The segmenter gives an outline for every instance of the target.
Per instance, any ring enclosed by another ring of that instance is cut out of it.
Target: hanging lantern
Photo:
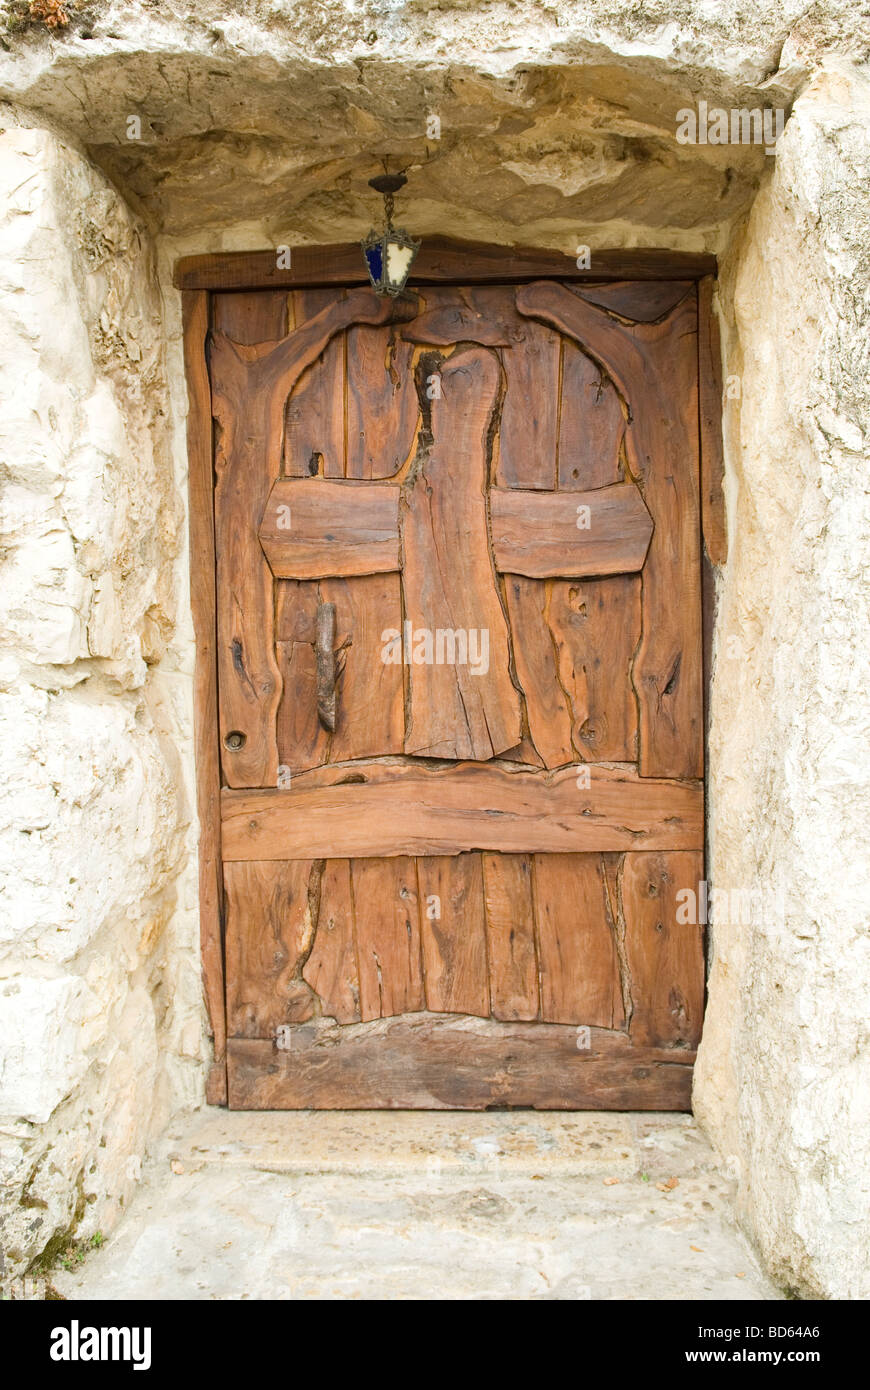
[[[381,175],[369,180],[369,186],[384,196],[385,212],[385,230],[379,233],[372,230],[361,244],[370,281],[377,294],[397,297],[404,289],[421,241],[413,239],[404,229],[394,227],[392,222],[394,195],[408,181],[403,173]]]

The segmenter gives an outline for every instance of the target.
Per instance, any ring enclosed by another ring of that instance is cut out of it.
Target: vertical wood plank
[[[280,767],[290,770],[291,774],[321,765],[329,760],[331,736],[322,726],[317,713],[315,626],[318,601],[318,584],[310,581],[281,580],[276,583],[276,650],[282,682],[282,693],[276,716],[276,734]]]
[[[625,426],[621,405],[614,385],[604,377],[600,367],[573,343],[565,341],[563,349],[558,465],[558,484],[560,489],[578,491],[601,488],[621,481],[620,452]]]
[[[544,1021],[619,1029],[624,1021],[618,963],[601,856],[594,854],[548,854],[534,856],[534,896],[541,979],[542,1017]]]
[[[226,1104],[226,1028],[222,931],[222,885],[220,847],[220,772],[217,735],[218,718],[217,703],[215,576],[212,427],[210,391],[205,347],[209,324],[209,297],[206,291],[187,291],[182,294],[183,345],[188,394],[187,440],[189,480],[189,527],[191,604],[195,638],[194,719],[197,812],[199,825],[199,906],[203,986],[215,1053],[205,1087],[209,1104]]]
[[[284,476],[303,477],[319,473],[328,478],[343,477],[345,470],[345,343],[343,338],[334,338],[327,344],[321,357],[304,372],[288,398],[285,409]],[[343,296],[341,289],[307,289],[292,292],[291,301],[296,329],[336,299]]]
[[[463,853],[458,855],[422,857],[418,859],[418,871],[426,1003],[430,1011],[467,1014],[487,1017],[490,1013],[482,864],[479,853]]]
[[[320,890],[319,907],[312,949],[301,974],[320,999],[324,1016],[332,1017],[340,1023],[360,1022],[359,995],[359,975],[354,938],[353,906],[349,859],[326,860]]]
[[[548,585],[545,581],[530,579],[516,575],[505,575],[505,592],[517,678],[524,693],[531,740],[546,768],[557,768],[576,759],[572,743],[572,715],[565,692],[560,684],[552,635],[547,621]]]
[[[539,1017],[539,989],[531,879],[531,856],[486,853],[482,856],[492,1017],[502,1020],[533,1020]]]
[[[404,751],[421,756],[487,759],[516,746],[521,736],[520,703],[509,673],[508,633],[487,537],[485,485],[488,470],[489,430],[499,389],[498,363],[493,351],[472,347],[450,356],[441,373],[441,398],[432,401],[432,447],[402,491],[400,522],[404,560],[402,582],[406,619],[413,633],[428,633],[430,644],[447,632],[468,644],[464,663],[460,651],[438,653],[412,650],[409,668],[409,717]],[[486,642],[485,661],[469,659],[472,640],[481,644],[478,659]]]
[[[555,488],[558,434],[560,343],[559,335],[540,324],[528,321],[524,339],[516,348],[503,350],[502,358],[506,380],[499,437],[497,480],[499,486],[526,489],[551,489]]]
[[[636,575],[623,575],[577,582],[554,581],[550,589],[547,620],[556,651],[559,686],[566,692],[573,721],[571,735],[573,744],[584,761],[634,761],[637,757],[637,705],[631,682],[631,662],[641,634],[641,579]]]
[[[409,857],[398,856],[386,859],[358,859],[351,861],[351,869],[359,971],[360,1009],[362,1022],[425,1009],[422,971],[421,945],[415,860]]]
[[[414,346],[398,336],[398,331],[387,327],[360,327],[349,330],[347,339],[347,477],[361,479],[387,479],[399,472],[410,454],[419,417],[419,406],[411,369]]]
[[[382,634],[388,630],[400,631],[403,622],[399,574],[385,573],[345,580],[323,580],[320,585],[322,600],[336,604],[337,643],[343,668],[339,681],[336,726],[330,749],[330,761],[339,762],[363,757],[402,754],[404,738],[404,683],[402,666],[381,659],[386,643]]]
[[[215,329],[228,335],[237,342],[249,345],[282,340],[287,335],[288,301],[287,292],[240,291],[214,295],[213,316]]]
[[[305,1021],[314,1012],[310,990],[299,978],[299,972],[311,942],[313,927],[309,906],[309,883],[314,860],[228,862],[224,868],[227,903],[227,1018],[229,1035],[236,1037],[273,1037],[281,1024]]]
[[[705,275],[697,284],[698,306],[698,337],[702,528],[708,557],[713,565],[723,565],[727,558],[727,530],[724,494],[724,454],[722,430],[722,367],[719,326],[713,307],[714,277]]]
[[[625,853],[621,879],[621,896],[625,933],[625,956],[632,1010],[629,1031],[633,1044],[694,1048],[700,1037],[704,997],[704,968],[702,927],[677,923],[677,892],[690,888],[697,896],[699,880],[703,877],[703,855],[699,852],[679,851],[656,853]]]

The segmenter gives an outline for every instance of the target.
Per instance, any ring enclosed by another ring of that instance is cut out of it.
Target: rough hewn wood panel
[[[363,1022],[425,1009],[415,860],[404,857],[383,860],[369,859],[353,860],[351,867],[360,989],[360,1011]]]
[[[701,507],[703,534],[708,557],[713,565],[723,565],[727,557],[727,535],[724,493],[724,454],[722,432],[722,366],[718,320],[713,309],[713,294],[715,282],[712,276],[705,276],[698,283],[698,325],[701,491]]]
[[[571,740],[572,716],[565,693],[559,682],[553,638],[547,620],[548,584],[509,573],[505,580],[505,591],[517,677],[524,694],[531,741],[547,768],[556,768],[575,761],[576,753]]]
[[[333,763],[374,756],[402,753],[404,737],[404,695],[402,666],[383,661],[383,632],[402,628],[400,577],[396,574],[380,574],[352,580],[324,580],[320,586],[321,598],[335,604],[337,620],[337,644],[341,669],[338,686],[336,727],[330,750],[330,759]]]
[[[560,345],[559,336],[539,324],[529,323],[521,350],[504,352],[502,358],[506,380],[506,388],[502,408],[496,481],[501,488],[550,489],[555,488],[558,435]]]
[[[699,880],[703,878],[703,855],[699,853],[626,854],[621,875],[621,899],[625,928],[625,955],[632,1011],[629,1032],[635,1044],[694,1048],[700,1038],[704,1000],[703,927],[677,923],[677,893],[682,889],[691,889],[697,897]]]
[[[629,320],[637,322],[653,322],[667,314],[693,289],[694,281],[687,280],[633,281],[619,281],[607,284],[584,285],[577,290],[587,301]]]
[[[412,633],[428,632],[433,643],[439,632],[458,632],[467,642],[487,640],[486,664],[432,659],[408,665],[409,711],[405,748],[408,753],[433,757],[488,759],[518,744],[521,733],[520,699],[510,679],[507,628],[488,545],[485,489],[488,467],[488,432],[499,390],[499,368],[495,355],[485,348],[469,348],[450,357],[441,373],[441,398],[431,402],[432,447],[402,491],[401,516],[404,608]]]
[[[498,850],[509,853],[701,848],[703,844],[703,787],[699,784],[640,778],[631,770],[589,765],[590,788],[577,787],[577,766],[549,773],[519,767],[467,764],[435,769],[393,762],[361,761],[350,766],[318,768],[295,777],[286,791],[222,792],[224,858],[233,859],[391,856],[397,854],[454,854],[473,849]]]
[[[236,342],[251,345],[267,342],[274,343],[284,338],[288,330],[288,296],[286,292],[267,293],[257,291],[226,294],[216,294],[213,299],[212,319],[214,330],[227,334]]]
[[[308,477],[319,473],[328,478],[343,477],[345,469],[345,343],[342,337],[331,339],[319,359],[303,373],[286,402],[285,415],[283,473],[289,477]],[[343,294],[343,290],[304,290],[293,291],[290,297],[295,329],[299,328]]]
[[[328,760],[331,737],[318,718],[316,672],[315,629],[319,587],[314,583],[286,580],[276,584],[276,651],[282,682],[282,693],[276,717],[276,732],[279,760],[279,779],[286,780],[287,769],[292,774],[320,765]]]
[[[625,428],[625,421],[617,392],[595,363],[573,343],[565,340],[563,352],[559,442],[558,451],[558,487],[569,492],[603,488],[621,481],[620,450]]]
[[[531,878],[531,857],[527,855],[484,854],[482,858],[491,1008],[492,1017],[502,1020],[535,1020],[539,1014],[539,988]]]
[[[613,926],[611,922],[601,855],[535,855],[533,873],[533,887],[541,982],[542,1014],[543,1021],[620,1028],[624,1023],[621,987]]]
[[[349,860],[342,858],[328,860],[324,868],[320,890],[319,907],[313,944],[302,973],[304,979],[321,1000],[323,1014],[343,1024],[359,1022],[359,975],[354,939],[353,906]]]
[[[290,1051],[280,1051],[267,1041],[231,1040],[229,1047],[230,1105],[237,1109],[486,1109],[492,1107],[531,1108],[547,1110],[691,1110],[692,1054],[631,1047],[621,1034],[592,1028],[589,1048],[578,1049],[576,1027],[414,1014],[407,1018],[380,1020],[343,1030],[334,1026],[309,1024],[294,1029]]]
[[[554,581],[550,589],[546,618],[556,652],[559,686],[566,694],[572,720],[571,736],[573,745],[583,760],[591,763],[602,761],[634,762],[637,757],[637,705],[631,682],[631,663],[641,632],[641,580],[637,576],[623,575],[601,580],[586,580],[576,585],[566,581]]]
[[[644,565],[654,525],[638,489],[631,482],[585,492],[534,494],[517,490],[492,488],[490,496],[493,554],[498,571],[538,578],[563,576],[574,578],[636,572]]]
[[[486,346],[510,347],[523,340],[527,326],[517,313],[511,292],[500,286],[445,288],[427,286],[423,292],[426,307],[415,320],[402,329],[402,336],[407,342],[435,346],[448,346],[462,342],[471,342]]]
[[[419,417],[419,406],[410,369],[414,348],[391,328],[360,328],[350,329],[347,338],[347,477],[355,479],[383,479],[392,477],[402,469],[410,454]]]
[[[227,962],[227,1027],[231,1036],[273,1038],[278,1027],[289,1022],[301,1022],[311,1016],[312,1006],[307,987],[298,978],[313,936],[308,894],[313,861],[228,863],[224,870],[227,910],[226,944]]]
[[[259,530],[260,542],[275,577],[304,579],[357,576],[399,570],[398,512],[399,489],[387,484],[365,485],[319,479],[280,479],[270,491]]]
[[[627,402],[633,418],[625,433],[629,471],[643,482],[644,500],[656,525],[644,568],[642,598],[643,634],[632,672],[640,710],[640,770],[643,776],[698,777],[703,771],[703,729],[699,517],[697,312],[693,297],[685,298],[668,317],[655,324],[625,325],[588,303],[571,289],[544,281],[521,287],[516,293],[519,310],[573,338],[582,347],[592,347]]]
[[[458,856],[421,858],[418,862],[418,880],[421,908],[421,924],[426,1000],[429,1011],[488,1016],[490,1011],[481,855],[462,854]]]
[[[671,279],[692,278],[716,274],[716,256],[704,253],[688,253],[656,248],[606,249],[595,250],[592,269],[578,270],[575,259],[561,252],[519,247],[506,247],[436,236],[426,236],[416,258],[408,283],[423,284],[429,279],[462,285],[491,282],[510,282],[550,276],[578,282],[612,279]],[[174,282],[179,289],[265,289],[303,285],[368,285],[358,242],[294,247],[290,267],[279,268],[274,250],[255,252],[221,252],[180,258],[175,267]]]
[[[199,824],[199,890],[200,936],[204,990],[215,1056],[207,1079],[207,1099],[214,1104],[226,1103],[224,968],[221,932],[222,883],[220,857],[220,771],[217,732],[216,630],[211,407],[205,347],[209,323],[208,296],[203,292],[189,292],[182,297],[184,355],[189,405],[187,428],[189,483],[191,605],[196,647],[194,682],[194,729],[197,809]]]

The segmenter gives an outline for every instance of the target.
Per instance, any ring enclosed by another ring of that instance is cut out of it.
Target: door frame
[[[201,965],[207,1013],[212,1034],[213,1054],[206,1080],[206,1103],[227,1105],[224,932],[225,918],[220,845],[220,777],[217,694],[213,428],[207,355],[212,293],[222,292],[358,286],[369,284],[358,242],[293,248],[290,268],[279,268],[276,251],[213,253],[181,258],[174,267],[173,284],[181,292],[184,360],[189,405],[187,421],[190,574],[190,597],[195,639],[194,698],[194,755],[199,839],[198,844]],[[572,257],[553,250],[492,245],[436,236],[425,238],[409,278],[409,286],[428,284],[456,285],[521,283],[541,279],[594,283],[627,280],[695,280],[697,293],[702,585],[705,723],[709,716],[710,659],[714,613],[713,567],[725,562],[724,458],[721,427],[722,377],[718,325],[712,306],[718,264],[715,255],[648,248],[592,251],[590,269],[581,269]]]

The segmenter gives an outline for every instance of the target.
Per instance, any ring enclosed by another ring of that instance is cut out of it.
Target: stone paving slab
[[[173,1299],[415,1299],[438,1300],[642,1299],[775,1299],[781,1296],[765,1277],[732,1215],[732,1184],[719,1172],[710,1149],[691,1117],[666,1115],[498,1113],[230,1113],[208,1109],[175,1126],[156,1146],[129,1214],[83,1265],[52,1277],[66,1297]]]

